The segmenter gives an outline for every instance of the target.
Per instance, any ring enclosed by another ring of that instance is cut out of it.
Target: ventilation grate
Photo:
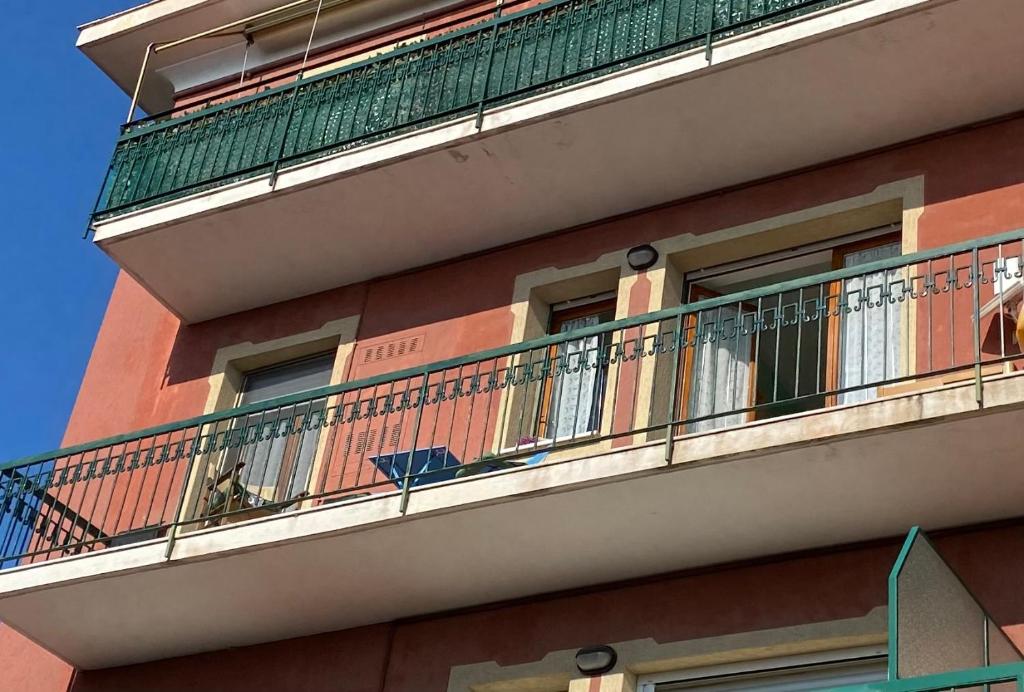
[[[417,335],[375,345],[365,348],[360,359],[363,365],[421,352],[423,348],[424,339],[423,335]]]
[[[392,426],[384,426],[379,432],[379,439],[377,429],[360,432],[353,437],[352,432],[345,437],[344,452],[346,456],[353,453],[357,455],[367,454],[372,455],[393,453],[397,450],[400,443],[402,427],[400,423]],[[380,439],[381,448],[376,447]]]

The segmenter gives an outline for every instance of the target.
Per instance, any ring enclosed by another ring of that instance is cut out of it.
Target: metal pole
[[[497,21],[501,17],[504,0],[496,0],[496,6],[494,18],[495,22],[492,32],[491,44],[489,50],[487,70],[485,76],[481,98],[478,108],[476,120],[476,129],[479,131],[482,127],[485,104],[487,99],[493,67],[499,24]]]
[[[672,352],[672,374],[670,380],[669,402],[667,414],[668,422],[666,426],[665,459],[666,463],[671,464],[673,460],[674,445],[675,413],[677,394],[680,388],[679,375],[679,362],[682,355],[682,336],[683,314],[678,314],[675,319],[674,338],[675,347]]]
[[[165,553],[165,560],[170,560],[175,543],[180,519],[184,506],[196,460],[200,450],[204,425],[200,424],[196,430],[196,435],[183,478],[181,491],[168,532],[168,538]]]
[[[157,43],[153,42],[148,45],[142,63],[133,94],[130,107],[125,124],[129,124],[133,121],[135,112],[137,107],[144,79],[150,58],[156,50]]]
[[[420,389],[417,411],[412,433],[406,471],[404,477],[400,507],[400,514],[404,515],[407,511],[412,481],[412,468],[416,447],[429,388],[431,370],[426,370],[423,375],[424,379]]]
[[[974,329],[973,338],[976,400],[979,408],[984,408],[984,399],[981,355],[981,316],[980,295],[981,273],[979,257],[979,250],[976,246],[972,251],[972,289]]]
[[[311,4],[313,0],[296,0],[279,7],[252,15],[194,34],[176,40],[164,42],[153,42],[148,45],[133,96],[131,109],[128,116],[127,122],[131,122],[137,105],[145,73],[151,56],[193,41],[205,38],[217,37],[227,30],[292,9],[305,5]],[[314,21],[314,28],[324,5],[324,0],[319,0]],[[252,31],[242,31],[249,45],[252,44]],[[352,0],[335,0],[329,3],[331,7],[349,2]]]
[[[245,34],[246,44],[243,56],[243,61],[241,70],[239,86],[244,86],[246,77],[247,63],[250,48],[255,43],[252,35],[248,33]]]
[[[293,119],[298,91],[307,63],[324,0],[319,0],[301,66],[295,80],[288,113],[283,130],[277,155],[274,161],[269,180],[270,187],[275,187],[285,149],[289,130]]]
[[[712,59],[712,45],[714,29],[714,14],[715,4],[713,1],[708,3],[708,22],[705,46],[705,56],[706,62],[710,63]]]

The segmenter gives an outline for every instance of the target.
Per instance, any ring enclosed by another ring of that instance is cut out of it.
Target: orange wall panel
[[[73,673],[72,668],[5,625],[0,624],[0,692],[67,692]]]
[[[183,325],[131,278],[122,274],[116,285],[63,442],[73,444],[201,414],[209,392],[208,379],[217,349],[243,342],[261,342],[319,328],[327,322],[358,314],[361,318],[350,378],[368,376],[506,344],[512,339],[511,303],[517,275],[544,268],[576,266],[637,244],[687,233],[703,234],[871,192],[881,184],[924,175],[925,208],[919,222],[919,248],[926,249],[1024,226],[1024,119],[1018,118],[908,145],[808,171],[611,220],[434,267],[322,293],[195,325]],[[410,336],[422,338],[421,348],[398,359],[359,363],[359,351]],[[954,344],[957,361],[970,356],[969,330],[962,331]],[[399,671],[390,683],[396,689],[415,689],[412,677]],[[398,639],[395,646],[414,646],[414,630],[408,632]],[[474,447],[486,432],[472,431],[466,447]],[[639,293],[631,298],[631,312],[643,311]],[[471,650],[480,643],[460,640],[459,646]],[[514,647],[494,654],[514,658]],[[735,616],[750,618],[763,606]],[[481,652],[463,656],[467,661],[486,655]],[[421,670],[432,670],[430,660],[420,662]],[[430,674],[436,682],[442,674],[440,669]],[[1011,623],[1024,623],[1017,613]]]

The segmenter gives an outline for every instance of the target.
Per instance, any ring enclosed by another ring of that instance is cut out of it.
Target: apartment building
[[[1024,265],[1024,2],[1009,0],[155,0],[79,28],[79,48],[133,99],[90,219],[88,240],[121,268],[61,448],[0,466],[0,690],[74,692],[276,689],[357,692],[555,692],[1024,690],[1024,445]]]

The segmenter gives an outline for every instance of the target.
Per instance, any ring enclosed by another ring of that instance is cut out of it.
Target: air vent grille
[[[370,346],[363,349],[360,359],[361,364],[368,364],[399,357],[423,351],[424,339],[423,335],[415,335],[404,338]]]

